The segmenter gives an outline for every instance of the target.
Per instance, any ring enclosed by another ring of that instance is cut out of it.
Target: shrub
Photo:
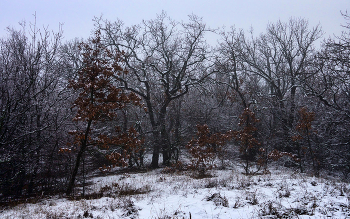
[[[240,153],[240,157],[244,160],[243,165],[246,174],[251,174],[250,166],[252,162],[257,161],[258,171],[264,162],[261,155],[257,160],[257,156],[259,152],[264,152],[264,149],[259,147],[261,143],[256,139],[257,131],[256,125],[259,121],[255,116],[254,112],[252,112],[249,108],[245,108],[240,118],[239,125],[241,128],[241,130],[233,132],[232,133],[235,139],[241,144],[239,149]]]
[[[232,138],[230,133],[220,134],[222,133],[216,133],[212,134],[209,129],[207,125],[197,125],[197,138],[190,141],[187,146],[192,157],[191,162],[190,168],[198,171],[199,176],[205,176],[206,171],[215,167],[214,162],[218,152],[222,149],[222,147],[226,142]]]

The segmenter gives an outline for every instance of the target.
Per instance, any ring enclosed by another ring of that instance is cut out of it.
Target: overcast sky
[[[164,10],[172,18],[178,21],[187,20],[188,15],[193,13],[203,18],[204,22],[213,28],[225,26],[227,27],[234,26],[239,29],[249,30],[252,26],[255,33],[260,33],[266,29],[266,25],[270,22],[274,23],[279,20],[286,21],[291,17],[304,18],[308,20],[311,27],[320,23],[325,33],[325,38],[334,34],[339,35],[343,29],[340,25],[345,23],[339,11],[350,11],[350,0],[233,0],[119,0],[0,0],[0,37],[6,36],[6,27],[19,27],[18,22],[23,21],[34,23],[34,19],[33,14],[36,14],[38,27],[49,26],[50,30],[58,31],[59,23],[63,23],[64,36],[67,41],[76,37],[81,38],[88,38],[93,28],[92,19],[97,16],[103,15],[104,18],[113,21],[118,18],[124,21],[126,25],[138,24],[143,20],[153,19]]]

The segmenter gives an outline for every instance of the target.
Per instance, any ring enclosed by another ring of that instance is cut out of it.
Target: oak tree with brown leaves
[[[93,138],[91,134],[94,124],[100,121],[111,120],[117,118],[117,110],[124,108],[128,104],[140,105],[140,100],[137,95],[131,92],[127,93],[124,90],[116,88],[115,81],[111,76],[116,75],[127,74],[127,71],[122,67],[121,58],[122,54],[115,55],[100,43],[100,32],[96,31],[94,39],[90,39],[88,43],[81,43],[79,47],[82,54],[83,65],[77,74],[77,78],[69,82],[69,87],[79,92],[78,96],[74,103],[74,107],[77,111],[74,121],[79,122],[85,125],[84,129],[70,132],[74,137],[73,145],[78,152],[76,159],[74,169],[66,192],[67,196],[71,194],[82,158],[82,157],[88,146],[93,145],[100,145],[107,147],[111,144],[134,146],[141,144],[141,141],[135,140],[137,133],[131,128],[127,134],[121,134],[116,137],[110,137],[105,135],[101,135],[97,138]],[[120,154],[110,154],[108,159],[112,160],[114,165],[125,165],[126,153]]]

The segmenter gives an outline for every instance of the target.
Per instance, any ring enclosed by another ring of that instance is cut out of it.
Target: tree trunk
[[[152,159],[151,166],[153,168],[159,168],[159,157],[160,149],[159,145],[160,147],[159,138],[159,134],[158,130],[153,130],[153,134],[154,142]]]
[[[167,132],[164,126],[163,128],[162,126],[161,137],[162,152],[163,156],[163,165],[168,166],[170,165],[171,151],[168,133]],[[165,127],[165,124],[164,125]]]
[[[159,157],[160,149],[162,149],[163,159],[163,165],[169,165],[170,161],[170,151],[169,136],[166,129],[166,124],[165,119],[166,115],[166,111],[170,101],[171,100],[167,99],[162,106],[158,117],[158,121],[157,123],[151,120],[151,125],[152,123],[154,141],[155,141],[152,159],[152,163],[151,164],[152,168],[158,168],[159,166]],[[154,119],[153,113],[152,116],[149,117]],[[154,111],[150,111],[149,113],[153,112]]]
[[[294,116],[296,107],[295,99],[295,96],[297,87],[293,85],[291,89],[291,104],[289,118],[289,124],[288,124],[291,129],[293,126],[295,115]]]
[[[168,131],[167,132],[166,125],[166,120],[165,122],[167,110],[168,105],[170,102],[169,98],[167,98],[165,102],[160,111],[159,116],[160,135],[160,141],[162,150],[163,158],[163,165],[168,166],[170,165],[170,159],[171,155],[170,154],[171,148]]]
[[[91,118],[88,122],[88,124],[85,133],[84,138],[83,140],[79,151],[77,157],[74,169],[66,192],[66,195],[70,195],[74,187],[75,180],[78,172],[79,167],[83,154],[85,151],[87,147],[87,143],[88,135],[89,134],[92,122]]]

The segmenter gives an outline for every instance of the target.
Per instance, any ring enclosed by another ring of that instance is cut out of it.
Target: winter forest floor
[[[142,173],[126,173],[115,175],[92,177],[88,180],[89,184],[85,189],[85,199],[70,199],[58,196],[40,200],[34,204],[28,203],[0,209],[0,218],[99,218],[103,219],[110,218],[137,218],[146,219],[191,218],[195,219],[216,218],[350,218],[350,184],[335,180],[322,177],[316,178],[287,169],[279,167],[270,168],[271,173],[251,176],[244,175],[240,167],[234,167],[224,170],[211,170],[211,177],[198,179],[193,176],[193,172],[184,171],[175,173],[164,173],[163,169],[152,170]]]

